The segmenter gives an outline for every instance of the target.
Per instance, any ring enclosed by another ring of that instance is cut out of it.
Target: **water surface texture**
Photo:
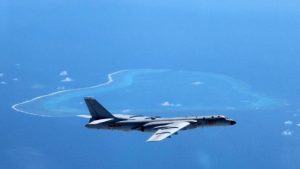
[[[167,113],[196,113],[214,111],[235,111],[258,110],[272,109],[277,108],[283,105],[283,101],[269,97],[251,90],[250,86],[240,81],[224,75],[191,71],[158,70],[150,69],[139,69],[135,70],[129,70],[119,71],[108,75],[109,80],[105,83],[90,87],[61,91],[38,97],[13,106],[16,110],[30,114],[56,117],[59,116],[72,116],[82,114],[88,114],[87,110],[83,101],[83,97],[88,96],[92,96],[96,98],[114,113],[125,113],[161,115],[162,112]]]

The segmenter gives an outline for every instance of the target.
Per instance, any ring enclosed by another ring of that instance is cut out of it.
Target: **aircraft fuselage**
[[[94,125],[88,124],[86,126],[87,128],[102,129],[120,130],[127,131],[132,131],[136,130],[146,132],[151,132],[155,131],[155,126],[162,125],[171,124],[169,123],[180,121],[184,121],[191,122],[191,125],[190,125],[184,129],[192,129],[200,127],[205,127],[224,126],[237,124],[234,120],[226,118],[226,117],[218,115],[215,116],[195,116],[187,117],[165,118],[159,118],[131,119],[127,119],[119,118],[112,121],[106,123],[102,123]]]
[[[113,130],[134,131],[151,132],[155,132],[146,142],[155,142],[163,140],[170,137],[175,134],[180,130],[193,129],[199,127],[227,126],[236,124],[237,123],[233,120],[221,115],[203,116],[178,117],[174,118],[149,117],[147,116],[116,114],[112,114],[108,111],[95,99],[91,97],[86,97],[85,101],[91,115],[89,122],[86,126],[87,128],[98,129],[109,129]]]

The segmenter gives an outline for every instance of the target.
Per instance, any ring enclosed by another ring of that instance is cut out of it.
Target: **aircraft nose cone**
[[[236,123],[236,121],[232,120],[230,121],[230,125],[235,125]]]

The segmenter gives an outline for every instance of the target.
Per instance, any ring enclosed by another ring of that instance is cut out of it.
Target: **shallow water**
[[[30,114],[55,117],[79,115],[88,113],[83,101],[83,97],[88,96],[93,96],[106,106],[110,110],[114,113],[120,113],[147,114],[158,115],[162,112],[166,113],[187,112],[191,113],[214,111],[236,111],[259,110],[266,110],[278,108],[284,106],[284,101],[266,96],[256,91],[252,91],[250,86],[238,80],[225,75],[191,71],[160,70],[150,69],[137,69],[135,70],[125,70],[109,74],[107,82],[94,86],[69,90],[61,91],[42,96],[37,97],[31,100],[19,104],[13,105],[16,110]]]

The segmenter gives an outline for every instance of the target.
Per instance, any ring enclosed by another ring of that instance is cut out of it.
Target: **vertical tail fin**
[[[103,119],[108,118],[116,118],[107,110],[95,99],[91,97],[85,97],[84,99],[87,106],[91,115],[93,120]]]

